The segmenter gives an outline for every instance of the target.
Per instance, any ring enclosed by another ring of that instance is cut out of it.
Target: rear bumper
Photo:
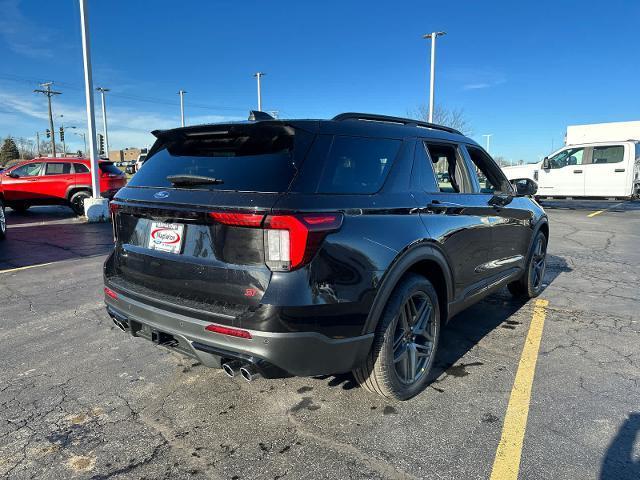
[[[193,318],[145,304],[120,293],[117,298],[105,297],[108,311],[111,317],[133,336],[144,338],[173,349],[198,360],[208,367],[220,368],[222,362],[235,359],[254,364],[266,378],[286,375],[307,376],[348,372],[363,363],[373,342],[373,334],[339,339],[331,338],[317,332],[298,332],[286,333],[249,330],[252,339],[239,338],[206,331],[205,327],[213,322]]]

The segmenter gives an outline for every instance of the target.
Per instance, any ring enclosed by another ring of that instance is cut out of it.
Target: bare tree
[[[17,137],[19,138],[15,138],[15,142],[18,148],[20,155],[20,159],[26,160],[33,159],[37,153],[35,147],[35,143],[33,140],[22,137]]]
[[[433,123],[450,127],[458,130],[468,136],[472,134],[468,120],[463,109],[454,109],[450,110],[438,105],[436,105],[434,110]],[[425,121],[428,121],[429,116],[428,107],[423,104],[418,107],[413,111],[408,112],[409,117]]]

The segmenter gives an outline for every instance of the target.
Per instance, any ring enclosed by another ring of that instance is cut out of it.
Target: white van
[[[538,183],[537,197],[589,197],[612,198],[631,198],[640,196],[640,141],[628,141],[602,142],[568,145],[548,156],[541,163],[502,168],[508,179],[529,178]]]

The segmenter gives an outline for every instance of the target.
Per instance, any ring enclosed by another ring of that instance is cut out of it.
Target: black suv
[[[116,196],[111,206],[116,244],[104,267],[105,298],[110,316],[121,329],[186,354],[205,364],[245,378],[320,375],[353,371],[358,382],[368,390],[397,399],[408,399],[426,388],[443,324],[458,312],[505,285],[516,295],[534,298],[542,289],[549,226],[543,209],[528,196],[535,194],[535,183],[525,179],[513,187],[487,153],[473,141],[450,128],[402,118],[353,113],[341,114],[330,120],[276,120],[261,112],[253,112],[249,122],[194,126],[153,132],[157,139],[144,166]]]

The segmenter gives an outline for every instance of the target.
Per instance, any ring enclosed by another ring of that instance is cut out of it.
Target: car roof
[[[477,145],[477,143],[456,130],[446,127],[416,120],[397,117],[369,114],[348,113],[339,115],[331,119],[265,119],[196,125],[164,130],[156,130],[152,132],[159,139],[177,138],[198,132],[205,132],[209,129],[214,131],[235,126],[252,125],[289,126],[320,134],[334,134],[371,137],[403,139],[415,137],[428,139],[469,143]]]

